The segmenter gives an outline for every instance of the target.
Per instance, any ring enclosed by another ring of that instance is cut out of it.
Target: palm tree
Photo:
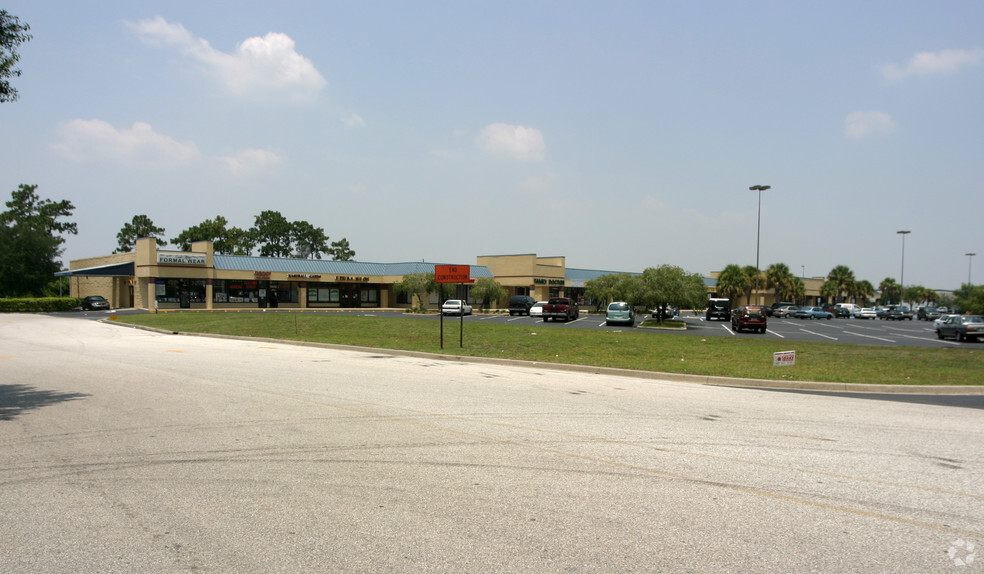
[[[853,294],[856,300],[861,302],[861,307],[869,307],[871,299],[875,292],[874,286],[868,280],[862,280],[855,283],[854,293]]]
[[[718,277],[717,284],[717,290],[718,294],[731,300],[744,293],[749,289],[749,279],[740,266],[733,264],[728,264],[721,272]]]
[[[776,301],[786,301],[793,284],[794,277],[787,264],[781,263],[776,263],[769,266],[765,274],[767,283],[774,291]]]
[[[752,292],[758,290],[762,289],[765,283],[765,278],[763,273],[759,269],[754,266],[746,266],[741,269],[748,279],[748,285],[746,289],[746,302],[749,304],[753,304],[752,299]],[[757,301],[753,303],[757,305]]]
[[[832,280],[826,280],[822,285],[820,289],[820,295],[826,299],[829,303],[830,299],[832,298],[836,299],[839,293],[838,286],[836,282]]]
[[[797,303],[801,303],[805,299],[806,293],[805,283],[800,277],[794,277],[788,293],[789,300]]]
[[[846,296],[854,291],[855,287],[855,277],[853,272],[847,266],[841,265],[836,265],[830,272],[827,278],[829,282],[833,283],[836,288],[835,298],[840,298]]]
[[[901,286],[892,278],[885,278],[879,285],[879,289],[881,292],[881,304],[888,304],[901,298],[902,290]]]

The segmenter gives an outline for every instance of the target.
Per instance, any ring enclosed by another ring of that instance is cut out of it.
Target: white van
[[[839,303],[835,305],[835,307],[847,309],[851,317],[855,317],[857,313],[861,310],[861,307],[855,304],[849,303]]]

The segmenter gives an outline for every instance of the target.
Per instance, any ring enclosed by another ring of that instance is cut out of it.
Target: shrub
[[[81,299],[69,297],[43,297],[41,298],[0,298],[0,312],[8,313],[59,312],[70,311],[81,306]]]

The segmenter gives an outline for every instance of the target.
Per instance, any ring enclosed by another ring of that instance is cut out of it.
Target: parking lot
[[[951,339],[938,340],[932,322],[915,320],[893,321],[843,318],[828,320],[807,320],[791,318],[769,318],[766,334],[744,332],[739,334],[732,331],[730,321],[706,321],[701,313],[698,317],[688,312],[679,317],[687,324],[687,330],[651,329],[637,327],[646,317],[637,316],[635,326],[619,325],[606,326],[604,314],[586,313],[582,307],[580,318],[569,323],[559,322],[544,323],[539,317],[513,316],[498,314],[465,316],[465,322],[477,321],[521,325],[537,325],[543,328],[583,328],[607,330],[635,329],[641,332],[664,336],[719,336],[753,338],[767,338],[796,341],[831,342],[853,344],[934,347],[947,347],[984,346],[975,342],[957,342]],[[436,316],[417,315],[418,318],[438,320]],[[445,321],[458,321],[459,317],[445,317]],[[364,314],[383,315],[387,312],[373,313],[367,310]],[[392,313],[397,317],[403,313]]]

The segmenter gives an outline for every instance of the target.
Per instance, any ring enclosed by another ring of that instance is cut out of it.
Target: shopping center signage
[[[472,283],[473,281],[470,276],[470,265],[435,265],[435,282],[440,283]]]
[[[158,252],[157,257],[157,264],[164,264],[197,265],[202,266],[206,265],[206,254],[179,252]]]
[[[336,276],[335,280],[339,282],[369,282],[369,276]]]
[[[550,280],[539,278],[534,278],[534,284],[538,284],[543,285],[547,284],[552,285],[564,285],[565,281],[562,279],[550,279]]]

